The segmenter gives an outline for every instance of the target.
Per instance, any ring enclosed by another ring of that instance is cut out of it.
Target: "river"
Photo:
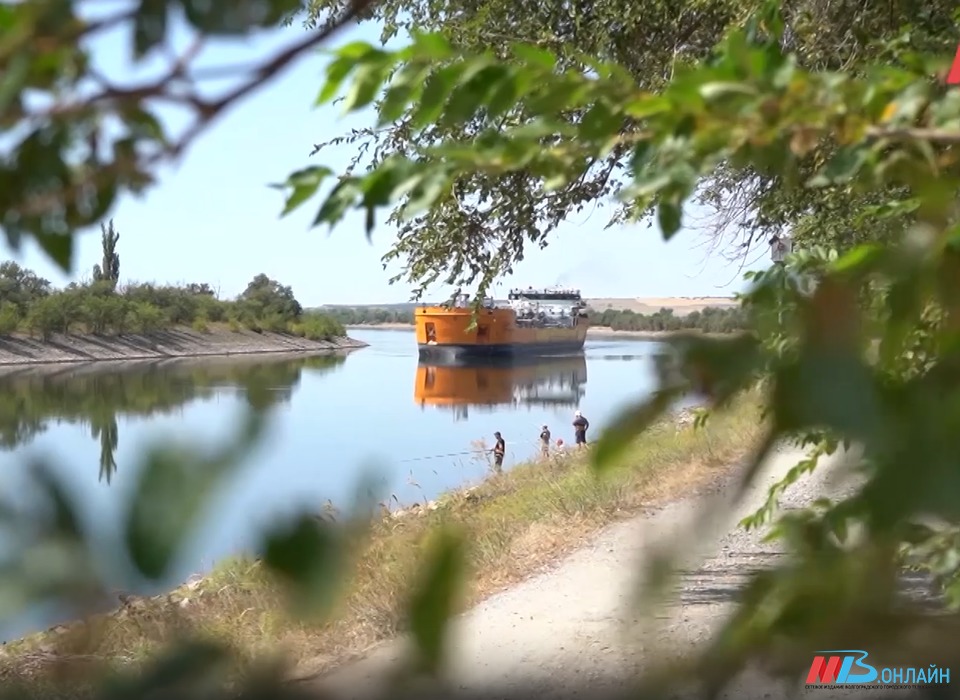
[[[475,451],[478,439],[492,447],[494,431],[500,430],[508,444],[504,468],[535,455],[541,425],[549,425],[554,437],[572,443],[572,418],[577,407],[589,418],[593,437],[617,410],[651,390],[655,342],[627,339],[588,339],[583,355],[548,359],[514,368],[455,368],[420,366],[411,331],[363,329],[349,333],[370,345],[346,356],[302,358],[250,357],[188,359],[114,365],[3,368],[0,374],[0,472],[6,489],[26,489],[31,460],[46,457],[78,503],[83,526],[106,548],[115,547],[124,498],[135,487],[143,448],[154,443],[217,446],[230,436],[248,407],[268,414],[268,434],[237,478],[218,498],[190,550],[183,553],[168,586],[209,568],[221,558],[250,548],[260,528],[272,519],[298,509],[322,510],[325,503],[349,507],[363,476],[371,476],[376,498],[395,506],[432,498],[445,490],[479,481],[489,470],[487,458]],[[126,574],[116,574],[116,585],[147,593]]]

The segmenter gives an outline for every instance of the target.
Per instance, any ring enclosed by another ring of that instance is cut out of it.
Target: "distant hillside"
[[[596,298],[587,300],[589,307],[594,310],[600,312],[607,310],[627,310],[646,315],[654,314],[663,308],[671,309],[676,316],[684,316],[694,311],[701,311],[706,308],[733,308],[739,306],[738,302],[729,297],[658,297],[644,298]],[[383,310],[395,314],[411,314],[418,304],[409,302],[401,303],[322,305],[317,310],[335,311],[352,309],[361,310]]]
[[[588,306],[597,311],[611,310],[630,311],[640,314],[649,315],[653,314],[664,308],[671,309],[676,316],[684,316],[694,311],[701,311],[706,308],[735,308],[739,306],[739,302],[729,297],[653,297],[651,298],[604,298],[588,299]]]

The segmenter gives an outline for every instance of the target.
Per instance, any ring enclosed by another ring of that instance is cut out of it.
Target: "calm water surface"
[[[123,499],[135,486],[141,451],[154,442],[217,445],[231,436],[245,410],[251,407],[267,413],[270,427],[266,438],[228,489],[221,493],[192,549],[184,553],[168,585],[209,568],[224,556],[253,547],[258,530],[273,519],[305,507],[320,511],[326,502],[349,507],[364,476],[371,476],[377,500],[410,503],[483,478],[488,469],[486,459],[473,452],[479,439],[492,446],[494,431],[501,430],[508,445],[505,467],[534,455],[540,426],[547,423],[556,437],[572,442],[572,413],[579,407],[590,420],[593,436],[616,411],[650,390],[656,342],[633,340],[588,340],[583,356],[555,358],[516,368],[460,368],[419,366],[413,332],[390,330],[354,330],[351,335],[371,345],[345,357],[197,359],[105,366],[3,369],[0,373],[0,475],[7,489],[23,488],[32,457],[48,457],[78,503],[87,529],[101,542],[105,562],[118,586],[146,592],[116,554]]]

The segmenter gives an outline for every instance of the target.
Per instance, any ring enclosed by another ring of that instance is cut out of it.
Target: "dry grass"
[[[158,599],[139,600],[120,611],[7,645],[2,667],[6,681],[47,675],[51,659],[78,658],[108,660],[113,666],[135,664],[160,645],[191,632],[226,639],[251,657],[283,650],[298,664],[297,674],[322,672],[403,631],[406,594],[411,588],[427,536],[439,522],[455,523],[469,535],[472,577],[464,605],[470,605],[541,570],[580,545],[604,525],[637,513],[641,507],[680,496],[717,479],[754,444],[761,427],[755,395],[712,418],[703,430],[678,429],[671,423],[658,425],[632,446],[625,458],[603,478],[597,478],[580,453],[522,465],[489,479],[471,491],[451,493],[437,501],[437,508],[399,518],[386,517],[373,524],[355,550],[357,556],[334,617],[325,624],[309,624],[285,614],[282,592],[271,582],[258,562],[237,559],[222,564],[209,576]]]
[[[652,297],[650,298],[604,298],[588,299],[587,303],[596,311],[601,312],[608,309],[627,311],[648,315],[654,314],[662,308],[669,308],[678,316],[684,316],[690,313],[712,307],[719,308],[734,308],[740,306],[739,302],[730,297]]]

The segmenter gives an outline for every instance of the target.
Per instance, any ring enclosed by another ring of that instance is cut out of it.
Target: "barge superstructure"
[[[440,358],[445,360],[526,355],[544,356],[576,353],[582,351],[589,322],[585,304],[579,290],[563,288],[528,288],[511,290],[505,303],[486,298],[478,309],[475,326],[471,328],[474,306],[467,294],[458,295],[449,304],[417,307],[414,316],[417,342],[421,359]]]

